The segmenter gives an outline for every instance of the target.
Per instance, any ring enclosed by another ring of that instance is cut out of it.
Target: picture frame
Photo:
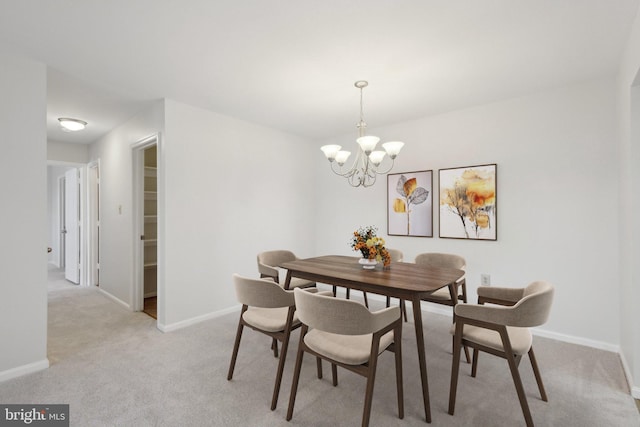
[[[470,240],[497,240],[497,164],[486,164],[484,165],[439,169],[439,237]]]
[[[423,237],[433,237],[433,170],[418,171],[388,174],[387,179],[387,227],[388,235]]]

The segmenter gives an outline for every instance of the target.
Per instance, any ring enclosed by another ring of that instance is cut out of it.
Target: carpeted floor
[[[315,362],[310,357],[305,359],[293,420],[288,423],[285,419],[298,336],[296,330],[288,354],[278,408],[271,412],[269,406],[277,362],[270,351],[269,338],[245,329],[233,381],[227,381],[226,376],[239,314],[228,315],[164,335],[155,328],[155,320],[145,314],[129,312],[94,289],[61,284],[50,286],[48,355],[52,366],[47,370],[0,383],[0,403],[69,403],[71,426],[337,426],[360,425],[364,391],[364,378],[339,370],[339,386],[331,387],[329,374],[322,381],[315,378]],[[535,336],[534,345],[549,398],[549,403],[540,401],[528,358],[523,360],[520,369],[534,421],[539,426],[640,426],[640,416],[628,389],[618,355]],[[481,355],[478,378],[469,377],[469,365],[463,364],[460,377],[456,413],[453,417],[447,413],[451,360],[450,318],[427,312],[424,317],[427,359],[433,426],[524,426],[524,421],[506,362],[486,354]],[[393,355],[385,352],[379,361],[370,426],[424,426],[413,323],[405,323],[402,343],[405,389],[405,419],[397,419]]]

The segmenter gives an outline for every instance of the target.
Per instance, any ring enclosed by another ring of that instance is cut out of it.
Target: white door
[[[75,284],[79,284],[80,273],[79,268],[80,233],[79,226],[79,186],[78,169],[71,169],[65,173],[65,221],[63,233],[65,234],[65,278]]]

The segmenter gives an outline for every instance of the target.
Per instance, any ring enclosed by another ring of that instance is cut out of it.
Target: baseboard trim
[[[47,358],[43,359],[43,360],[14,368],[0,372],[0,382],[1,382],[39,371],[44,370],[49,368],[49,362]]]
[[[98,286],[98,291],[110,299],[121,305],[127,309],[127,310],[131,310],[131,306],[127,303],[116,297],[110,293],[99,287]]]
[[[144,298],[148,298],[155,297],[157,296],[157,292],[153,291],[155,292],[149,292],[151,293],[144,294]]]
[[[232,307],[198,316],[192,318],[177,322],[169,324],[162,324],[158,322],[157,327],[160,331],[165,332],[170,332],[188,327],[198,323],[217,318],[238,311],[241,305],[236,305]]]
[[[640,399],[640,387],[634,386],[633,381],[633,377],[631,371],[624,355],[624,352],[620,351],[619,354],[627,382],[632,396],[636,399]]]

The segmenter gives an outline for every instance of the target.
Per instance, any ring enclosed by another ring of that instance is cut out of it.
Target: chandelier
[[[368,86],[368,81],[356,81],[354,86],[360,90],[360,120],[357,125],[358,131],[358,137],[356,140],[359,146],[354,162],[350,167],[343,169],[343,167],[352,152],[342,150],[341,145],[327,145],[320,147],[329,161],[333,172],[338,175],[346,178],[351,186],[356,187],[360,186],[367,187],[372,186],[375,182],[378,174],[386,174],[393,168],[394,160],[403,147],[404,143],[399,141],[395,141],[383,143],[382,148],[386,151],[375,150],[377,144],[381,139],[372,135],[365,135],[366,126],[363,113],[363,89]],[[381,166],[386,155],[390,158],[390,163],[387,168]]]

